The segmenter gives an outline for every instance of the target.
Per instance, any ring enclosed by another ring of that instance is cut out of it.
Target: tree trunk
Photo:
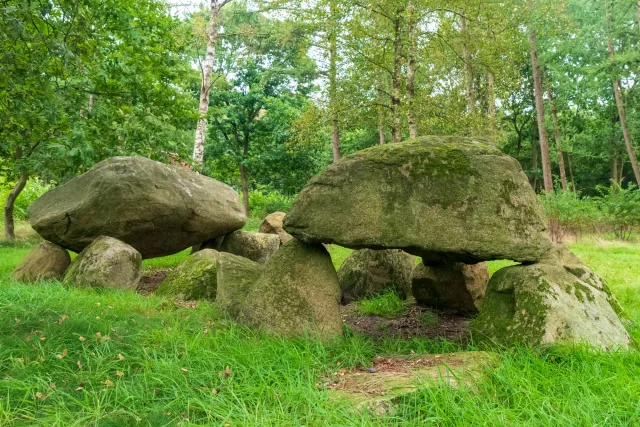
[[[463,40],[463,57],[465,74],[466,94],[469,114],[473,117],[475,114],[475,95],[473,83],[473,69],[471,55],[468,44],[469,42],[469,36],[466,19],[467,18],[461,17],[460,20],[462,40]]]
[[[552,90],[550,85],[548,85],[547,90],[551,112],[551,115],[554,128],[554,137],[556,145],[561,181],[563,192],[568,192],[568,187],[564,157],[561,144],[561,140],[557,110],[554,100]]]
[[[407,21],[409,45],[407,58],[407,75],[406,79],[407,103],[407,114],[409,133],[410,138],[417,138],[418,134],[418,126],[415,109],[415,85],[416,63],[417,37],[417,12],[415,4],[411,3],[407,9],[408,17]]]
[[[15,240],[14,208],[16,200],[25,187],[29,177],[25,167],[21,166],[20,168],[20,172],[18,181],[7,197],[4,208],[4,238],[7,240]],[[16,158],[19,162],[22,157],[22,151],[19,147],[16,152]]]
[[[378,77],[377,88],[376,87],[377,95],[377,113],[379,136],[379,141],[380,145],[385,145],[386,141],[384,125],[384,113],[383,96],[383,92],[380,86],[381,82]]]
[[[611,183],[612,191],[616,193],[616,184],[618,184],[618,160],[616,156],[614,155],[611,159]]]
[[[631,163],[637,185],[640,186],[640,168],[635,153],[630,133],[627,124],[625,107],[623,101],[618,79],[614,76],[612,79],[614,93],[620,122],[628,155]],[[609,57],[612,64],[615,62],[615,51],[613,45],[612,35],[611,26],[612,28],[611,16],[609,8],[609,3],[607,2],[606,14],[607,24],[609,30],[608,41],[608,47]]]
[[[248,179],[247,167],[245,166],[244,162],[247,159],[249,150],[249,139],[248,134],[245,134],[243,142],[243,163],[240,165],[241,183],[243,198],[243,202],[246,215],[249,216],[250,214],[249,198]]]
[[[530,181],[533,190],[537,192],[538,182],[537,173],[539,166],[539,148],[536,144],[536,140],[534,138],[532,141],[532,151],[531,155],[532,165],[532,169],[535,173],[535,174]]]
[[[400,8],[396,11],[396,15],[394,21],[394,62],[392,80],[392,93],[391,100],[392,122],[392,127],[391,131],[392,135],[392,143],[396,143],[401,141],[400,105],[401,101],[401,84],[402,48],[402,9]]]
[[[333,159],[334,163],[340,160],[340,147],[339,124],[339,114],[337,106],[337,9],[336,0],[330,2],[330,20],[329,49],[330,64],[329,71],[329,105],[331,119],[332,131],[332,139]]]
[[[536,107],[540,145],[542,165],[543,175],[543,180],[545,192],[549,193],[553,192],[553,181],[551,171],[549,147],[547,129],[546,131],[543,97],[541,72],[539,64],[536,34],[535,30],[531,29],[529,34],[530,48],[532,63],[534,82],[534,95]]]
[[[487,77],[488,89],[488,110],[491,129],[495,134],[496,128],[496,117],[495,94],[495,77],[492,71],[488,71]]]
[[[195,137],[193,156],[194,163],[202,164],[203,160],[206,141],[207,117],[209,106],[209,98],[211,86],[211,78],[213,70],[218,33],[220,11],[223,6],[231,1],[229,0],[210,0],[210,16],[207,31],[207,42],[205,59],[202,71],[199,110],[199,117]]]

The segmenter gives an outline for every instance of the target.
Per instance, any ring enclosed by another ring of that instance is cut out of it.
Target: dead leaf
[[[81,369],[83,368],[83,366],[80,360],[78,360],[77,363],[78,368]]]
[[[125,375],[125,373],[121,371],[117,370],[116,371],[116,376],[121,377]]]
[[[110,379],[107,379],[101,383],[105,385],[108,387],[113,387],[114,385],[114,384]]]
[[[121,354],[119,352],[118,356],[117,356],[120,361],[122,361],[126,358]]]
[[[212,395],[213,393],[214,395],[219,393],[219,390],[217,389],[212,389],[211,391]]]
[[[49,384],[48,389],[49,390],[55,389],[56,388],[56,384],[52,382],[52,383]]]
[[[19,363],[24,364],[25,362],[23,358],[18,358],[16,359]]]
[[[26,342],[30,342],[31,340],[31,335],[28,335],[26,338]]]
[[[42,357],[41,356],[39,360],[41,363],[45,362],[45,359]]]
[[[64,349],[62,353],[63,354],[58,354],[55,356],[59,359],[63,359],[66,355],[67,357],[68,352],[67,349]]]
[[[62,315],[61,317],[56,323],[62,325],[60,324],[65,323],[63,322],[69,318],[69,316],[67,315]]]
[[[81,342],[85,342],[86,340],[86,338],[82,336],[80,336],[79,339]]]
[[[227,378],[231,376],[232,375],[231,371],[230,366],[226,366],[224,374],[224,377]]]
[[[43,342],[46,340],[46,337],[40,337],[40,341]]]
[[[40,392],[36,392],[35,397],[36,398],[43,400],[47,398],[49,396],[46,394],[44,394]]]
[[[188,369],[184,368],[181,368],[182,372],[186,372],[185,373],[189,372]]]

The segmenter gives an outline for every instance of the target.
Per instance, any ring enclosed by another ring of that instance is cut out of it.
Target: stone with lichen
[[[72,262],[64,275],[64,282],[71,285],[121,290],[135,290],[140,279],[142,258],[140,253],[129,245],[117,239],[101,235],[82,251]]]
[[[219,253],[212,249],[204,249],[193,254],[188,257],[174,270],[168,274],[158,287],[155,292],[158,295],[166,296],[187,301],[204,299],[215,300],[217,289],[217,269],[216,269]]]
[[[31,249],[12,273],[12,278],[23,283],[32,283],[41,281],[62,279],[71,262],[70,254],[63,248],[51,242],[44,242]]]
[[[263,267],[263,271],[240,308],[239,321],[250,326],[283,336],[301,336],[307,333],[326,339],[342,335],[343,330],[339,304],[340,296],[340,289],[336,273],[329,254],[322,245],[305,243],[294,239],[283,246]]]
[[[342,293],[342,302],[345,304],[382,293],[391,290],[397,293],[403,300],[411,295],[411,274],[413,269],[414,257],[399,250],[377,250],[363,249],[352,253],[344,262],[338,271],[338,276]]]
[[[248,294],[258,279],[263,270],[262,265],[246,258],[223,252],[218,254],[217,267],[217,289],[215,305],[219,313],[226,315],[232,319],[237,319],[240,308],[245,302]]]

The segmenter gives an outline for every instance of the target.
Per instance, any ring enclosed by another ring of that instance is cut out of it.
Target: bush
[[[283,195],[278,192],[270,190],[266,190],[257,190],[250,192],[249,197],[250,212],[252,216],[262,218],[274,212],[280,211],[283,212],[288,212],[291,207],[294,198]]]
[[[599,186],[597,189],[601,196],[596,197],[582,197],[576,192],[559,192],[541,195],[540,200],[549,219],[549,227],[554,241],[561,243],[566,234],[572,234],[577,237],[586,232],[600,233],[605,232],[613,232],[617,239],[629,240],[632,233],[640,228],[640,191],[634,186],[625,189],[615,183],[614,187]]]
[[[24,189],[18,197],[14,206],[14,219],[24,220],[27,219],[27,208],[39,197],[54,187],[54,184],[46,184],[40,179],[36,177],[28,180]],[[4,206],[9,193],[13,187],[13,184],[5,184],[0,187],[0,200],[3,206]]]

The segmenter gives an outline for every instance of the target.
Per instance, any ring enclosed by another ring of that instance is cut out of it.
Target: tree
[[[233,0],[210,0],[209,19],[206,34],[207,41],[205,59],[201,67],[201,75],[202,73],[200,92],[199,115],[195,137],[193,156],[193,161],[202,165],[206,140],[207,117],[209,106],[209,96],[212,84],[211,78],[213,73],[216,47],[218,40],[219,25],[220,13],[223,7]]]

